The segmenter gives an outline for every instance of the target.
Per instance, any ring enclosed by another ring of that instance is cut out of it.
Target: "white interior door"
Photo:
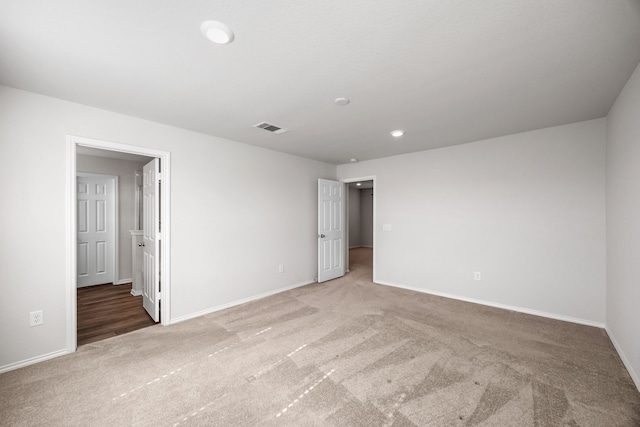
[[[160,229],[160,217],[159,213],[160,199],[160,161],[156,158],[144,166],[143,171],[143,287],[143,306],[156,323],[160,317],[160,255],[159,243],[161,238]]]
[[[115,209],[116,177],[96,174],[78,174],[77,181],[77,287],[82,287],[100,284],[113,283],[115,274]]]
[[[344,276],[345,272],[344,256],[345,240],[345,226],[344,222],[345,214],[344,192],[345,186],[343,182],[319,179],[318,184],[318,283]]]

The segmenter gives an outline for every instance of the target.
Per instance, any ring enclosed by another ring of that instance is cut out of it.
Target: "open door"
[[[344,252],[345,244],[345,224],[344,220],[345,214],[344,192],[345,186],[343,182],[319,179],[318,184],[318,283],[345,276]]]
[[[161,237],[159,216],[160,208],[160,160],[156,158],[144,166],[143,171],[143,290],[143,306],[156,323],[160,318],[160,241]]]

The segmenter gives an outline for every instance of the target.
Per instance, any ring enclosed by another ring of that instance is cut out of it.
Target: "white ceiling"
[[[99,149],[89,147],[81,146],[76,146],[76,153],[79,155],[83,155],[96,157],[100,157],[111,158],[120,160],[133,161],[141,163],[147,163],[152,160],[152,158],[144,156],[127,153],[123,152]]]
[[[445,146],[605,116],[640,59],[640,0],[412,0],[292,0],[288,1],[242,0],[134,0],[123,2],[103,0],[0,0],[0,84],[19,88],[263,147],[336,164],[346,163],[353,157],[363,160]],[[230,45],[214,45],[202,36],[199,25],[209,19],[225,22],[236,34]],[[278,136],[251,126],[264,120],[291,130]],[[341,107],[332,103],[336,97],[349,97],[351,104]],[[388,132],[401,127],[407,133],[396,140]]]

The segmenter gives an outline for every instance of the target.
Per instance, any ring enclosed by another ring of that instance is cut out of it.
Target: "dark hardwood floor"
[[[154,325],[156,324],[143,308],[142,301],[142,296],[131,296],[131,284],[116,285],[106,284],[79,288],[77,292],[77,342],[78,346],[86,344]]]

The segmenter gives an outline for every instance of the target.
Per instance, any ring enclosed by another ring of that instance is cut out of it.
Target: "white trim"
[[[377,243],[376,245],[377,237],[376,214],[377,210],[377,187],[376,178],[375,174],[370,176],[359,177],[353,178],[346,178],[339,180],[342,182],[347,184],[355,182],[364,181],[373,181],[373,230],[373,254],[372,267],[373,271],[372,274],[373,282],[377,283],[376,251]],[[346,262],[348,266],[348,250],[344,252],[346,252]],[[346,222],[348,223],[348,218],[346,218]],[[347,214],[348,217],[348,211]]]
[[[66,230],[67,278],[67,353],[76,352],[77,346],[77,312],[76,289],[77,281],[76,272],[77,268],[76,237],[76,228],[77,224],[76,213],[76,191],[75,178],[77,173],[76,154],[76,147],[81,146],[159,158],[161,163],[163,185],[161,202],[162,238],[160,245],[162,256],[162,289],[163,303],[161,307],[161,325],[171,325],[171,306],[170,302],[171,278],[171,248],[170,239],[171,211],[171,152],[165,151],[70,135],[67,135],[67,163],[68,167],[66,200],[67,212]]]
[[[640,392],[640,376],[636,373],[628,359],[622,350],[622,349],[615,338],[611,330],[606,325],[605,329],[618,354],[627,370],[630,376],[639,392]]]
[[[142,295],[142,291],[137,291],[132,289],[130,293],[133,296],[138,296]]]
[[[113,270],[112,274],[113,279],[112,283],[117,285],[119,274],[119,196],[119,176],[115,175],[89,172],[76,172],[76,177],[95,177],[109,179],[113,181],[114,189],[114,197],[112,209],[112,213],[114,222],[114,229],[112,235],[114,246],[112,250],[113,254]],[[94,285],[85,285],[89,287]],[[76,198],[77,200],[77,193]]]
[[[57,351],[34,357],[0,367],[0,374],[21,368],[38,363],[61,356],[68,354],[68,352],[65,348]]]
[[[604,323],[546,312],[537,310],[503,304],[471,298],[419,288],[402,285],[390,282],[376,281],[376,284],[410,290],[423,293],[452,299],[488,306],[537,316],[589,326],[605,329],[605,324]]]
[[[172,324],[178,323],[208,314],[229,308],[250,302],[270,296],[310,284],[316,283],[316,280],[312,280],[299,283],[267,292],[253,296],[241,299],[225,304],[200,311],[172,319]]]
[[[119,178],[116,174],[114,182],[114,191],[115,195],[114,206],[114,225],[115,231],[114,246],[114,273],[113,284],[118,280],[120,271],[119,268],[119,252],[120,254],[119,245],[120,226],[119,221],[119,201],[120,197],[119,192]]]
[[[67,276],[66,280],[67,286],[66,310],[67,316],[67,325],[66,352],[71,353],[75,352],[77,348],[77,193],[76,178],[77,174],[76,155],[76,143],[67,135],[67,180],[66,203],[67,210],[66,215],[67,220],[66,225],[66,254]]]
[[[165,152],[161,159],[161,167],[162,181],[161,206],[160,206],[162,222],[161,239],[161,264],[162,284],[161,323],[166,326],[172,324],[171,313],[171,246],[170,241],[171,231],[171,208],[171,157],[169,152]]]
[[[132,283],[132,278],[124,278],[126,279],[121,279],[113,282],[113,285],[117,285],[130,284]]]

